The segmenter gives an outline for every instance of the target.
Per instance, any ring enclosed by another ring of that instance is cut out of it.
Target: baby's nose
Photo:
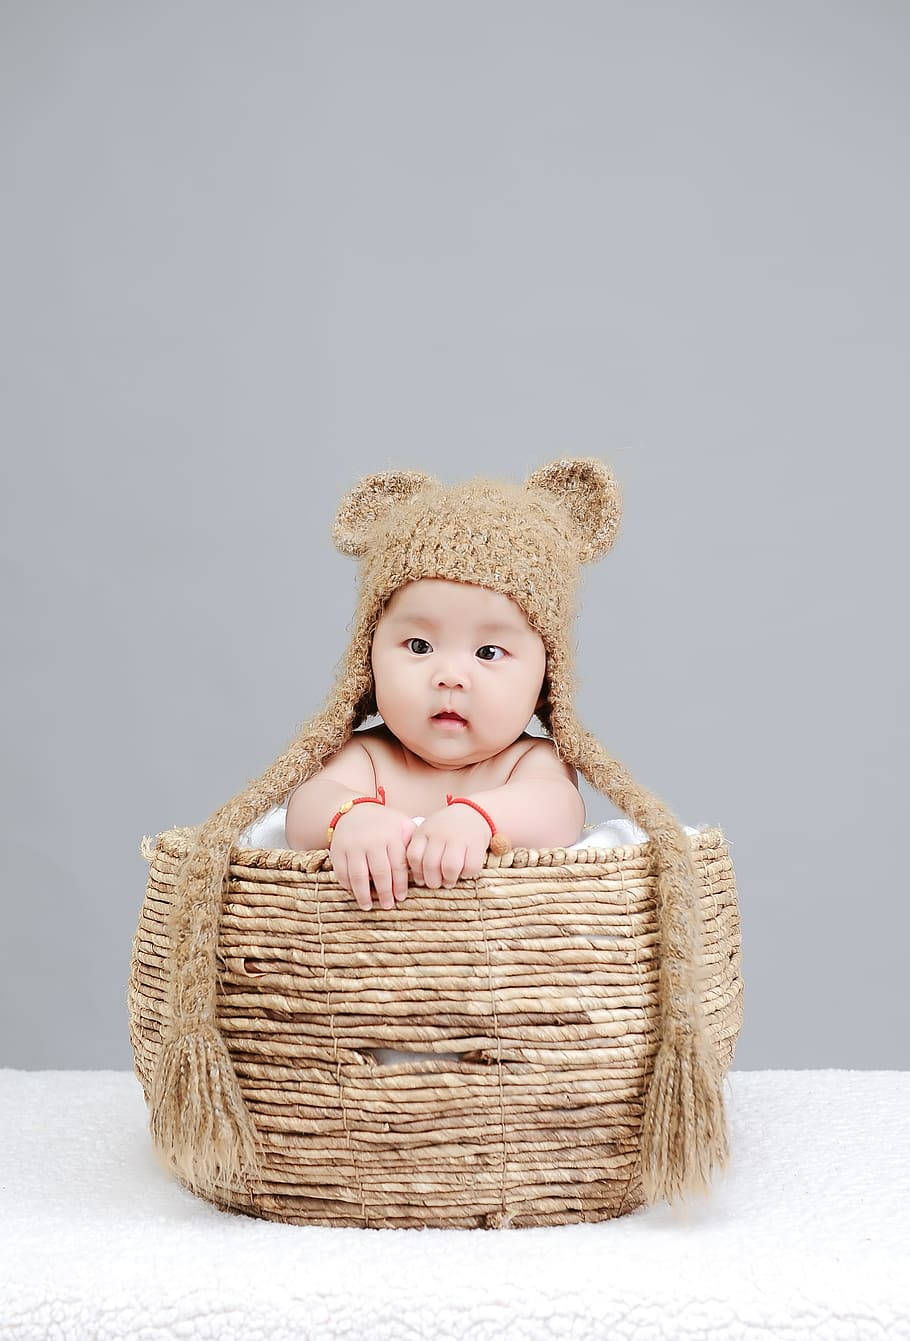
[[[467,678],[466,673],[456,669],[450,669],[437,675],[437,684],[451,686],[455,685],[464,686],[467,682]]]

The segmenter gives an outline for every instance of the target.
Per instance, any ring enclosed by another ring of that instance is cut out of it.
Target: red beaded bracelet
[[[363,796],[346,800],[331,819],[327,832],[327,843],[330,848],[335,826],[342,815],[352,808],[356,804],[364,802],[374,802],[386,805],[384,787],[378,786],[379,797]]]
[[[447,805],[458,803],[467,804],[476,810],[485,818],[491,829],[491,838],[488,849],[495,855],[500,856],[511,850],[511,843],[503,833],[497,831],[489,814],[477,803],[466,797],[456,797],[451,794],[446,794]]]

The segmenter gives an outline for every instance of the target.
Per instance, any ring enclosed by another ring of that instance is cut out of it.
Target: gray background
[[[268,765],[328,694],[354,617],[356,563],[334,551],[328,531],[341,495],[363,474],[395,466],[423,468],[450,482],[478,473],[517,480],[559,455],[599,455],[619,474],[626,504],[617,548],[582,576],[576,634],[581,721],[687,824],[719,823],[731,841],[743,921],[746,1010],[736,1068],[907,1068],[907,691],[905,607],[908,401],[908,5],[879,3],[627,4],[599,3],[21,4],[2,8],[4,590],[6,759],[0,1063],[22,1068],[130,1068],[125,997],[131,939],[145,888],[140,836],[202,820]],[[583,783],[589,823],[617,813]]]

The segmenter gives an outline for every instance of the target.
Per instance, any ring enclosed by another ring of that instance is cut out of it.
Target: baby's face
[[[411,752],[438,769],[456,769],[492,757],[519,738],[539,704],[546,667],[545,645],[517,605],[509,597],[484,587],[438,579],[421,579],[398,589],[390,599],[374,631],[371,658],[378,712],[391,731]],[[463,727],[433,721],[436,713],[450,707],[467,721]]]

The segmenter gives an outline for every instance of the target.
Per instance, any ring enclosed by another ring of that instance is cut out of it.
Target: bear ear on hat
[[[337,550],[354,557],[360,557],[368,548],[383,517],[401,502],[438,485],[438,481],[420,470],[390,470],[363,477],[341,500],[332,527],[332,538]]]
[[[534,470],[525,482],[524,488],[542,490],[555,497],[566,510],[574,524],[578,539],[578,557],[580,562],[589,562],[600,558],[612,548],[618,531],[622,513],[622,502],[620,485],[601,459],[590,458],[561,458]]]

